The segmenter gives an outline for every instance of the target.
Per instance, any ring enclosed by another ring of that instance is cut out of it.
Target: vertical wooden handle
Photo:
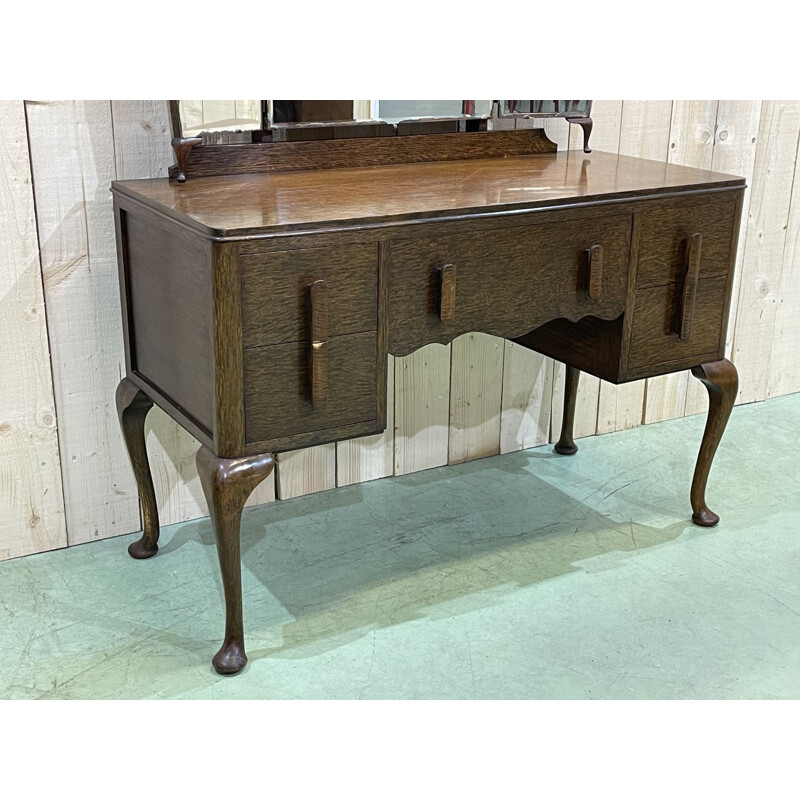
[[[311,403],[314,408],[321,408],[325,403],[327,396],[328,298],[327,283],[323,280],[315,280],[310,287],[310,385]]]
[[[603,256],[603,249],[602,245],[593,245],[586,250],[586,254],[588,274],[588,294],[591,299],[596,300],[602,299]]]
[[[680,311],[678,328],[677,332],[681,340],[688,340],[691,334],[691,330],[699,275],[702,241],[702,234],[696,233],[684,241],[684,275],[680,301]]]
[[[439,314],[442,322],[452,322],[455,316],[456,292],[456,266],[452,264],[447,264],[438,268],[439,282],[439,303],[440,307]]]

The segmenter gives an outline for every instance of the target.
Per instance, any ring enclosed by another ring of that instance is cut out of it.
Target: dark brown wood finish
[[[594,219],[515,227],[512,232],[502,228],[459,235],[405,238],[395,238],[387,245],[391,288],[389,315],[389,351],[402,357],[429,342],[445,343],[462,334],[476,330],[513,339],[558,316],[576,320],[589,315],[609,319],[617,317],[625,307],[631,222],[629,215],[599,214]],[[589,296],[589,279],[586,273],[586,251],[597,244],[603,246],[602,299],[594,301]],[[441,318],[440,269],[448,263],[457,269],[457,295],[451,314]]]
[[[744,179],[709,171],[600,152],[567,151],[562,153],[374,167],[211,177],[192,180],[183,185],[160,178],[113,182],[114,190],[194,228],[209,237],[245,239],[251,242],[286,232],[308,232],[316,230],[365,230],[414,220],[426,225],[442,219],[453,219],[461,226],[487,215],[494,216],[563,207],[571,211],[630,200],[680,195],[689,205],[711,205],[724,198],[735,203],[735,195],[723,190],[743,188]],[[664,246],[656,237],[653,244],[660,253]],[[671,248],[661,257],[674,260]],[[643,224],[645,245],[650,239]],[[226,151],[236,150],[238,146],[223,146]]]
[[[256,486],[272,472],[274,461],[272,454],[266,453],[255,456],[229,459],[218,457],[204,445],[197,453],[196,461],[201,483],[208,506],[216,541],[226,606],[226,620],[224,642],[212,661],[214,668],[220,675],[233,674],[240,671],[247,662],[244,643],[241,579],[240,530],[241,515],[245,502]]]
[[[580,374],[579,370],[567,364],[565,378],[565,392],[562,428],[560,438],[554,447],[555,451],[562,455],[574,455],[578,449],[574,442],[573,434],[576,405]]]
[[[691,502],[693,510],[693,521],[700,526],[707,527],[715,526],[719,521],[719,516],[708,508],[705,498],[707,482],[713,459],[730,416],[738,391],[738,374],[734,365],[727,358],[718,361],[699,365],[692,370],[692,374],[704,384],[709,394],[709,411],[691,487]]]
[[[617,383],[692,367],[710,391],[711,408],[692,487],[693,521],[703,526],[719,519],[705,506],[704,494],[711,463],[735,397],[735,369],[723,358],[744,182],[732,176],[602,153],[555,153],[539,133],[510,136],[418,136],[281,144],[267,150],[255,145],[196,148],[187,165],[192,178],[184,185],[162,180],[114,182],[127,375],[118,392],[120,416],[143,502],[144,535],[130,550],[135,557],[151,556],[157,549],[158,521],[144,445],[143,418],[155,402],[203,442],[197,460],[217,539],[228,611],[225,641],[213,664],[220,673],[237,672],[244,664],[239,557],[239,519],[251,489],[272,470],[272,453],[383,431],[387,413],[387,354],[404,355],[432,342],[444,343],[473,330],[505,336],[567,364],[563,426],[556,452],[574,454],[573,427],[580,370]],[[256,173],[197,177],[225,170]]]
[[[151,473],[147,456],[144,425],[147,414],[153,406],[153,401],[133,383],[124,377],[118,385],[116,392],[116,405],[123,436],[134,473],[141,505],[143,533],[141,538],[129,545],[128,552],[135,559],[147,559],[158,552],[159,527],[158,508]]]
[[[334,169],[484,158],[501,158],[514,155],[526,155],[555,152],[556,146],[539,130],[506,131],[421,135],[345,139],[308,142],[281,142],[268,145],[208,145],[192,149],[185,158],[183,171],[187,176],[198,177],[251,174],[262,172]],[[178,177],[178,170],[171,167],[169,177]]]

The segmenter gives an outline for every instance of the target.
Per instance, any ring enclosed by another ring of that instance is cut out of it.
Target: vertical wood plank
[[[498,454],[500,450],[500,438],[502,398],[504,339],[481,333],[471,333],[459,337],[452,342],[450,394],[449,447],[448,461],[452,464]]]
[[[289,499],[302,495],[334,488],[336,484],[336,445],[332,443],[279,454],[276,458],[276,483],[277,497],[282,500]]]
[[[553,364],[552,359],[506,340],[504,357],[500,446],[500,452],[505,453],[539,446],[548,443],[551,412]]]
[[[672,101],[634,101],[625,100],[622,105],[619,142],[619,154],[666,161],[668,156]],[[645,381],[636,381],[618,386],[601,382],[598,410],[598,432],[602,433],[630,428],[640,425],[643,421],[645,396]]]
[[[718,101],[686,100],[675,100],[673,106],[670,134],[668,162],[697,168],[710,169],[712,164],[718,106]],[[646,386],[644,423],[656,422],[683,416],[685,412],[686,399],[690,377],[689,372],[685,370],[680,372],[648,379]]]
[[[395,411],[394,474],[400,475],[447,464],[448,450],[451,345],[430,344],[407,356],[395,359]]]
[[[74,544],[140,529],[138,496],[116,417],[114,392],[124,370],[113,217],[109,186],[116,173],[110,101],[57,101],[28,103],[29,134],[48,323],[60,441],[68,541]]]
[[[54,394],[47,334],[24,106],[23,101],[0,101],[0,329],[4,333],[0,339],[0,538],[0,560],[66,546],[67,542]]]
[[[742,211],[726,344],[726,356],[731,357],[735,329],[743,260],[745,249],[753,174],[762,100],[719,100],[715,141],[711,168],[716,171],[742,176],[747,182]],[[684,414],[689,415],[706,412],[708,408],[708,393],[698,380],[689,379]]]
[[[800,391],[800,156],[795,161],[793,184],[782,263],[775,293],[775,313],[770,352],[770,366],[767,384],[767,398]]]
[[[738,402],[750,402],[768,397],[770,378],[770,358],[780,290],[782,270],[800,127],[800,102],[767,100],[762,106],[751,193],[734,339],[733,357],[740,374]]]
[[[394,462],[394,358],[388,355],[387,384],[387,411],[386,430],[381,434],[338,442],[336,446],[336,485],[341,486],[373,480],[393,474]]]

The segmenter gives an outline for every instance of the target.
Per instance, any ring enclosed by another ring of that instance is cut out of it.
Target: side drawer
[[[377,329],[378,244],[360,245],[327,247],[267,253],[245,252],[240,255],[243,344],[246,348],[301,341],[309,338],[308,289],[315,280],[326,280],[331,311],[328,334],[334,337]]]
[[[378,430],[380,393],[386,391],[385,375],[379,367],[377,333],[369,332],[331,338],[327,341],[326,366],[326,398],[324,403],[315,407],[311,398],[311,342],[296,342],[244,350],[245,437],[247,442],[271,442],[300,434],[336,429],[329,437],[316,437],[316,441],[326,440],[331,441],[346,435],[360,435],[363,430],[348,432],[340,429],[365,422],[363,433]]]
[[[723,195],[708,197],[700,201],[678,201],[669,206],[638,213],[639,223],[637,270],[636,284],[638,289],[678,282],[683,279],[684,261],[684,251],[687,241],[698,232],[702,237],[702,254],[699,277],[703,279],[727,274],[730,266],[731,252],[735,245],[734,226],[738,218],[737,209],[738,192],[728,192]]]
[[[635,371],[664,364],[674,364],[676,369],[696,365],[702,356],[722,357],[724,349],[725,319],[728,275],[700,280],[697,285],[691,331],[687,339],[681,339],[678,334],[681,299],[680,284],[668,284],[637,291],[635,297],[628,364],[629,377],[636,377]]]

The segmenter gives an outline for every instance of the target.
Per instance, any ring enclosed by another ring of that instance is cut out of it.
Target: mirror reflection
[[[423,124],[441,123],[437,132],[492,129],[492,121],[502,117],[555,116],[577,118],[590,116],[592,101],[584,100],[253,100],[178,100],[182,136],[210,135],[216,141],[249,141],[327,138],[322,130],[291,133],[295,130],[340,126],[354,126],[350,132],[341,135],[389,135],[408,131]],[[265,136],[258,138],[258,132],[265,132]]]

